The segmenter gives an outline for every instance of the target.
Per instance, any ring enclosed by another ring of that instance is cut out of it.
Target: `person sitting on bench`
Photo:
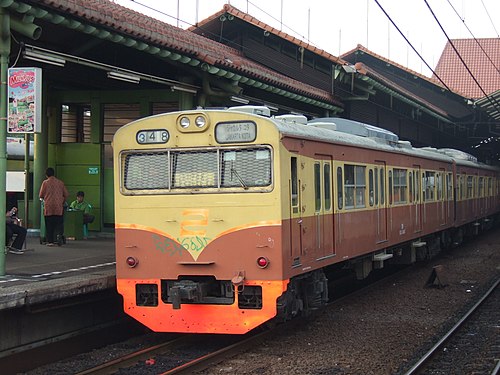
[[[92,206],[83,199],[85,195],[83,191],[78,191],[76,196],[76,200],[71,203],[69,207],[70,210],[83,211],[84,236],[85,239],[88,234],[88,224],[93,222],[95,218],[91,213]]]
[[[11,245],[7,247],[10,253],[17,254],[24,254],[22,247],[25,241],[27,233],[27,229],[21,226],[21,220],[17,216],[17,207],[12,207],[12,209],[6,212],[6,241],[8,245],[16,233],[16,236],[14,240]]]

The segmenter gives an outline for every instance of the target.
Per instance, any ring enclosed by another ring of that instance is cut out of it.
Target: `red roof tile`
[[[134,37],[148,43],[173,50],[195,58],[210,65],[215,65],[280,88],[335,105],[342,106],[340,102],[330,93],[291,78],[263,66],[247,58],[239,51],[233,48],[147,16],[107,0],[39,0],[36,4],[40,7],[46,7],[65,14],[70,14],[86,22],[97,24]]]
[[[500,38],[484,38],[482,39],[455,39],[451,41],[470,70],[481,87],[479,87],[465,67],[449,41],[446,45],[435,69],[435,73],[451,88],[467,97],[477,99],[485,96],[481,88],[485,91],[486,94],[490,94],[500,89]]]
[[[310,51],[331,61],[340,64],[348,64],[345,61],[317,47],[266,24],[247,13],[243,12],[229,4],[225,4],[222,10],[212,15],[201,21],[196,25],[187,29],[193,31],[199,28],[203,28],[203,26],[225,14],[229,14],[257,27],[268,32]]]

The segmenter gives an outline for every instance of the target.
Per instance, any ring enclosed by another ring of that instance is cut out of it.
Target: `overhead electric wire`
[[[465,21],[459,14],[456,10],[452,3],[448,0],[447,0],[450,6],[451,6],[455,13],[460,19],[463,23],[466,28],[469,32],[472,37],[482,51],[493,66],[500,75],[500,69],[496,66],[494,62],[477,39],[469,28],[466,24]],[[489,17],[489,13],[486,11],[488,15]]]
[[[487,16],[488,14],[488,18],[489,18],[494,30],[495,30],[495,31],[497,35],[497,37],[499,37],[500,39],[500,36],[497,30],[496,29],[496,28],[490,15],[485,5],[483,0],[481,0],[484,10],[485,9]]]
[[[439,76],[430,66],[417,50],[408,39],[400,29],[389,15],[378,1],[379,0],[374,0],[375,2],[386,16],[393,25],[405,40],[408,44],[418,56],[421,60],[427,67],[436,77],[442,84],[445,88],[451,92],[453,92]]]
[[[493,98],[488,95],[477,80],[472,72],[451,40],[438,19],[430,6],[427,1],[428,0],[423,0],[436,21],[447,39],[449,43],[466,69],[470,75],[481,91],[488,100],[492,106],[499,106],[499,104],[493,96]]]

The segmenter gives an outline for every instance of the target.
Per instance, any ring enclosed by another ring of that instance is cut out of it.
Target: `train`
[[[500,169],[481,163],[467,152],[451,149],[419,148],[382,128],[341,118],[319,118],[308,120],[305,116],[293,114],[273,116],[266,106],[247,106],[219,109],[199,109],[161,114],[136,120],[118,129],[113,139],[116,264],[117,291],[122,295],[124,311],[151,330],[158,332],[244,334],[262,325],[307,314],[328,302],[328,275],[347,270],[360,279],[389,264],[408,264],[435,256],[441,249],[450,248],[492,226],[499,213]]]

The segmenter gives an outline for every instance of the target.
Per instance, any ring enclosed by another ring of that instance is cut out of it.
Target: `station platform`
[[[115,287],[115,263],[114,234],[104,233],[91,236],[86,240],[69,240],[63,245],[50,247],[40,243],[39,237],[28,237],[26,243],[27,249],[23,255],[9,253],[5,255],[6,275],[0,277],[0,310],[32,306],[37,304],[109,289]]]

